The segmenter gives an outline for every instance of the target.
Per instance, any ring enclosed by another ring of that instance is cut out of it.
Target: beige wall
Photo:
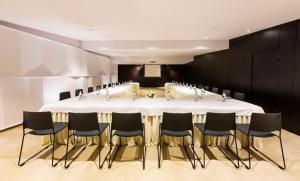
[[[110,59],[103,57],[66,45],[38,37],[1,26],[0,27],[0,117],[0,130],[20,123],[22,122],[22,110],[37,111],[44,104],[50,103],[58,100],[58,94],[62,91],[71,91],[72,96],[74,96],[74,90],[78,88],[82,88],[86,91],[88,86],[94,86],[105,83],[117,81],[117,64],[111,63]]]

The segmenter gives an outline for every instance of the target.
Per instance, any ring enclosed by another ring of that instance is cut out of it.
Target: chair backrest
[[[75,96],[79,96],[80,92],[81,92],[82,95],[83,93],[83,89],[76,89],[75,92]]]
[[[234,92],[233,94],[233,98],[241,101],[245,101],[245,94],[243,93],[238,92]]]
[[[130,131],[143,130],[142,121],[142,117],[141,113],[117,113],[113,112],[112,115],[112,117],[111,130],[126,131]]]
[[[99,130],[98,118],[97,113],[69,113],[69,120],[68,127],[70,130],[81,131],[86,131]]]
[[[212,92],[218,94],[218,88],[214,87],[212,87]]]
[[[179,131],[184,131],[189,130],[193,131],[192,113],[168,113],[164,112],[163,115],[161,128],[162,130]]]
[[[235,130],[236,126],[235,119],[236,118],[235,113],[212,113],[208,112],[206,115],[205,130],[220,131],[222,131]]]
[[[200,83],[199,85],[198,83],[197,88],[202,89],[202,85]]]
[[[93,87],[88,87],[88,93],[94,92],[93,91]]]
[[[251,118],[251,120],[249,130],[258,131],[272,132],[273,131],[280,131],[282,127],[281,122],[281,113],[252,113]]]
[[[204,86],[204,90],[209,91],[210,87],[208,86]]]
[[[107,86],[106,84],[103,84],[103,87],[104,89],[108,87]]]
[[[23,127],[24,129],[27,128],[35,130],[42,130],[49,129],[53,129],[53,125],[51,112],[31,112],[23,111]]]
[[[71,94],[70,91],[66,91],[68,92],[61,92],[59,95],[59,99],[60,101],[63,100],[71,98]]]
[[[100,90],[101,89],[101,85],[97,85],[96,88],[96,90]]]
[[[108,87],[111,87],[113,85],[110,83],[109,82]]]
[[[229,97],[231,96],[231,91],[226,89],[223,89],[223,92],[225,92],[226,96]]]

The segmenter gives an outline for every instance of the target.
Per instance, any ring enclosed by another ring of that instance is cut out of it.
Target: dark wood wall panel
[[[144,65],[118,65],[118,79],[120,82],[127,81],[131,80],[135,82],[139,82],[141,87],[160,87],[164,86],[165,82],[169,82],[173,80],[178,81],[184,81],[184,65],[161,65],[161,77],[157,78],[155,77],[151,78],[147,77],[144,77]]]
[[[220,88],[228,88],[234,91],[240,91],[245,92],[248,101],[262,106],[266,112],[282,112],[283,128],[300,135],[300,43],[300,20],[291,22],[230,40],[230,49],[211,53],[205,55],[195,56],[194,61],[190,63],[186,64],[185,68],[187,73],[186,77],[189,82],[199,84],[212,86],[216,86]]]

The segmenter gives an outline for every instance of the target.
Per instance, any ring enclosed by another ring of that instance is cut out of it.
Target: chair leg
[[[146,150],[145,141],[145,137],[143,134],[143,169],[145,169],[145,160],[146,158],[145,159],[146,155]]]
[[[67,158],[68,154],[68,150],[69,140],[70,135],[69,137],[69,132],[68,130],[68,135],[66,148],[65,161],[64,167],[67,168],[68,168],[66,162],[67,164],[67,162],[68,156]],[[74,144],[75,142],[75,137],[73,134],[74,138]],[[75,148],[75,145],[74,146]]]
[[[161,142],[162,137],[163,136],[159,135],[159,140],[158,149],[159,147],[158,152],[158,168],[161,168],[161,159],[162,153],[161,155],[162,149],[162,140]]]
[[[203,165],[200,161],[202,168],[205,168],[205,151],[206,145],[205,141],[206,143],[205,138],[205,134],[203,134],[202,139],[203,143],[202,141],[203,145],[202,144],[203,153]]]
[[[193,169],[195,169],[195,164],[193,164],[193,162],[187,150],[185,145],[184,144],[184,135],[183,137],[183,147],[188,157],[188,158],[192,165]],[[195,161],[194,160],[194,162],[195,162]]]
[[[247,145],[248,159],[248,165],[245,164],[243,160],[242,162],[242,159],[239,159],[244,166],[248,169],[252,168],[251,167],[251,163],[250,152],[250,137],[251,136],[247,135]]]
[[[65,167],[66,169],[69,168],[69,167],[73,161],[77,159],[82,152],[86,149],[86,146],[84,146],[84,148],[80,150],[80,152],[72,159],[71,160],[69,164],[67,164],[67,157],[68,153],[69,153],[77,147],[75,146],[70,150],[68,152],[69,138],[70,140],[69,131],[68,133],[67,146],[66,150],[65,161]]]
[[[235,131],[234,138],[235,136],[235,140],[236,154],[238,165],[238,169],[240,167],[239,160],[239,155],[238,151],[237,142],[236,132]],[[229,138],[228,139],[229,141]]]
[[[286,169],[285,157],[284,154],[282,142],[281,135],[279,137],[281,149],[282,157],[284,166],[279,168],[283,169]]]
[[[119,150],[120,146],[121,145],[118,145],[115,153],[112,158],[112,152],[111,154],[112,149],[110,149],[110,161],[109,168],[111,168],[113,161],[115,158]],[[121,137],[119,136],[120,141],[119,144],[121,144]],[[112,148],[112,143],[111,146]]]
[[[20,164],[22,152],[24,140],[25,135],[23,133],[21,146],[20,150],[18,162],[18,166],[22,166],[26,163],[25,162],[21,164]]]
[[[278,166],[279,168],[283,170],[286,169],[284,154],[283,149],[281,137],[279,136],[280,143],[282,155],[283,163],[284,166],[282,166],[277,163],[269,157],[266,155],[264,153],[253,146],[253,149],[262,155],[274,164]]]
[[[99,168],[101,169],[102,168],[100,163],[101,161],[101,136],[99,133],[99,146],[98,144],[99,154],[98,152],[99,156]]]
[[[43,151],[47,149],[51,144],[49,144],[44,148],[39,151],[33,155],[25,161],[22,163],[21,164],[21,159],[23,147],[24,146],[25,134],[23,133],[22,141],[20,151],[18,162],[18,166],[23,166],[26,162],[30,160],[39,154]]]
[[[56,167],[58,163],[64,159],[66,155],[65,155],[59,159],[55,164],[54,162],[55,148],[55,134],[53,134],[53,138],[52,151],[52,167]]]

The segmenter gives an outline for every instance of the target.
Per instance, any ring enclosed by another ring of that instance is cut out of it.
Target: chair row
[[[118,82],[117,82],[115,83],[104,84],[101,86],[102,85],[97,85],[96,87],[96,91],[101,90],[99,89],[104,89],[108,87],[112,87],[113,86],[123,84]],[[63,100],[71,98],[71,92],[69,91],[64,91],[66,92],[61,92],[59,95],[59,99],[60,101]],[[79,96],[81,92],[82,95],[84,93],[83,89],[76,89],[75,92],[75,96]],[[88,93],[90,93],[94,91],[94,87],[88,87]]]
[[[162,136],[182,137],[183,147],[194,169],[196,168],[196,157],[203,169],[205,166],[205,147],[207,147],[205,140],[206,136],[216,136],[216,144],[220,151],[233,163],[236,168],[240,168],[240,162],[250,169],[251,167],[250,148],[252,148],[280,167],[282,170],[286,168],[281,135],[281,113],[268,113],[264,114],[256,113],[252,113],[250,124],[236,124],[235,120],[236,116],[235,113],[207,113],[205,123],[192,123],[192,113],[163,113],[162,122],[159,127],[159,142],[157,146],[158,156],[158,167],[161,168],[162,150]],[[133,137],[138,136],[142,137],[142,147],[143,151],[142,158],[143,169],[145,169],[145,157],[146,153],[145,138],[145,128],[142,122],[142,117],[141,113],[112,113],[112,120],[111,125],[108,123],[98,123],[97,113],[69,113],[69,118],[68,123],[64,122],[53,122],[51,112],[23,112],[23,136],[18,163],[19,167],[23,165],[28,161],[52,145],[52,166],[55,167],[60,161],[65,160],[64,167],[68,168],[73,161],[87,148],[87,137],[99,136],[99,168],[102,168],[104,163],[108,158],[108,167],[111,168],[114,159],[119,150],[119,146],[117,146],[115,154],[112,156],[113,150],[112,137],[117,136],[121,139],[121,137]],[[255,137],[265,138],[272,137],[278,137],[280,143],[283,162],[283,166],[278,164],[252,145]],[[21,163],[22,152],[25,136],[28,134],[41,136],[50,135],[50,144],[29,158],[25,161]],[[54,164],[55,135],[67,127],[68,130],[67,142],[66,149],[66,154]],[[237,130],[246,135],[247,135],[248,159],[248,165],[239,157],[236,134]],[[101,135],[108,129],[110,133],[109,150],[102,163],[100,158],[101,142]],[[194,146],[194,128],[199,130],[202,134],[203,162],[199,157],[195,151]],[[76,146],[76,137],[86,137],[86,144],[76,156],[68,162],[68,155]],[[218,138],[226,137],[226,147],[224,148],[218,145]],[[236,156],[237,163],[226,154],[225,148]],[[235,151],[232,150],[229,141],[230,137],[234,138],[235,146]],[[183,139],[188,136],[192,138],[191,143],[186,145]],[[69,151],[69,143],[72,137],[75,145]],[[187,147],[192,150],[192,156],[190,156]],[[278,130],[278,134],[274,133]]]
[[[222,91],[222,95],[224,92],[227,97],[231,97],[231,96],[235,99],[242,101],[245,101],[245,94],[240,92],[233,92],[232,96],[231,93],[231,91],[227,89],[223,89]],[[219,93],[219,88],[215,87],[212,87],[210,91],[210,87],[208,86],[204,86],[204,88],[203,86],[204,90],[213,92],[214,93],[219,94],[220,92]]]
[[[210,90],[210,86],[205,85],[205,86],[200,85],[202,84],[197,84],[199,85],[189,83],[181,82],[172,81],[172,82],[184,85],[189,86],[195,87],[201,89],[203,88],[204,90],[213,92],[214,93],[219,94],[220,92],[219,93],[219,88],[215,87],[212,87]],[[231,96],[235,99],[242,101],[245,101],[245,93],[237,92],[233,92],[233,95],[231,95],[231,91],[227,89],[223,89],[222,92],[222,94],[225,93],[227,97],[231,97]]]

